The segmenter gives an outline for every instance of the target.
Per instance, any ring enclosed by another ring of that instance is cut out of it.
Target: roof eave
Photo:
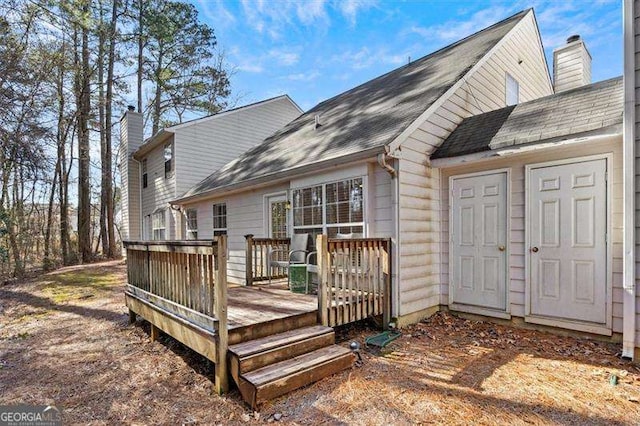
[[[283,171],[261,176],[257,178],[242,181],[232,184],[211,189],[195,194],[181,197],[171,201],[170,204],[175,205],[180,205],[217,197],[231,193],[244,191],[267,185],[280,183],[302,175],[308,174],[331,167],[341,166],[346,164],[375,158],[376,155],[385,152],[385,146],[378,146],[370,149],[339,157],[329,159],[319,162]]]
[[[607,139],[615,137],[621,137],[623,133],[623,124],[619,123],[596,130],[552,138],[544,139],[530,143],[524,144],[506,146],[495,149],[490,148],[480,151],[453,156],[437,158],[431,160],[432,167],[439,168],[456,166],[494,158],[504,157],[536,150],[549,149],[582,143],[587,143],[600,142]]]
[[[137,160],[141,160],[147,154],[157,147],[163,144],[168,138],[175,133],[170,130],[166,129],[162,129],[150,138],[134,152],[132,153],[132,157]]]

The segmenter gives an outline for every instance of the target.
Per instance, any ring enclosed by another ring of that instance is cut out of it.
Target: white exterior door
[[[553,317],[566,320],[605,324],[607,312],[607,269],[606,238],[607,216],[606,159],[530,169],[529,177],[530,269],[531,273],[530,294],[530,314],[536,316]]]
[[[506,215],[507,193],[507,174],[503,172],[491,174],[457,178],[452,179],[451,247],[452,277],[450,283],[450,303],[468,305],[506,311],[506,258],[507,222]]]

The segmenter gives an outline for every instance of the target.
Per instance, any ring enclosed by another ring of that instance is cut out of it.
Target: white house
[[[636,166],[623,142],[623,110],[625,89],[621,77],[591,84],[591,57],[583,40],[575,35],[554,52],[553,81],[550,77],[533,9],[528,9],[415,61],[322,102],[176,197],[171,204],[182,211],[197,211],[197,238],[211,238],[216,232],[228,234],[228,281],[243,284],[245,277],[245,235],[279,237],[296,233],[326,234],[349,233],[393,239],[392,314],[398,326],[418,321],[442,309],[598,335],[625,343],[625,355],[632,356],[639,343],[636,322],[634,211],[629,211],[629,169]],[[286,216],[272,214],[286,209]]]
[[[197,217],[189,210],[180,211],[171,209],[169,202],[209,175],[211,171],[219,168],[258,143],[300,115],[303,111],[286,95],[277,97],[179,124],[163,129],[145,141],[143,139],[143,115],[130,108],[121,119],[120,168],[122,195],[122,228],[123,240],[152,240],[197,239]]]

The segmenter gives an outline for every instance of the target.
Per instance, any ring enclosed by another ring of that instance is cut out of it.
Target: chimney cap
[[[567,43],[567,44],[578,41],[581,39],[581,36],[577,34],[573,35],[572,35],[566,39]]]
[[[135,107],[132,105],[128,105],[127,108],[128,111],[133,111],[131,112],[135,111]]]

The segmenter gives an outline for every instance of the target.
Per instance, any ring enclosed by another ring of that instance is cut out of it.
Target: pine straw
[[[357,367],[265,404],[258,415],[248,410],[235,390],[223,398],[212,394],[213,366],[166,335],[158,342],[150,342],[148,326],[143,320],[129,327],[122,296],[123,264],[113,262],[66,270],[24,283],[16,283],[0,287],[0,404],[32,403],[36,404],[55,403],[62,407],[66,424],[220,424],[273,422],[276,413],[284,424],[412,424],[416,423],[457,424],[640,424],[640,369],[616,356],[620,346],[461,319],[441,312],[425,322],[405,329],[403,336],[382,352],[363,350],[364,366]],[[377,332],[372,328],[360,326],[339,331],[339,339],[344,345]],[[617,387],[609,384],[611,373],[621,377]]]

